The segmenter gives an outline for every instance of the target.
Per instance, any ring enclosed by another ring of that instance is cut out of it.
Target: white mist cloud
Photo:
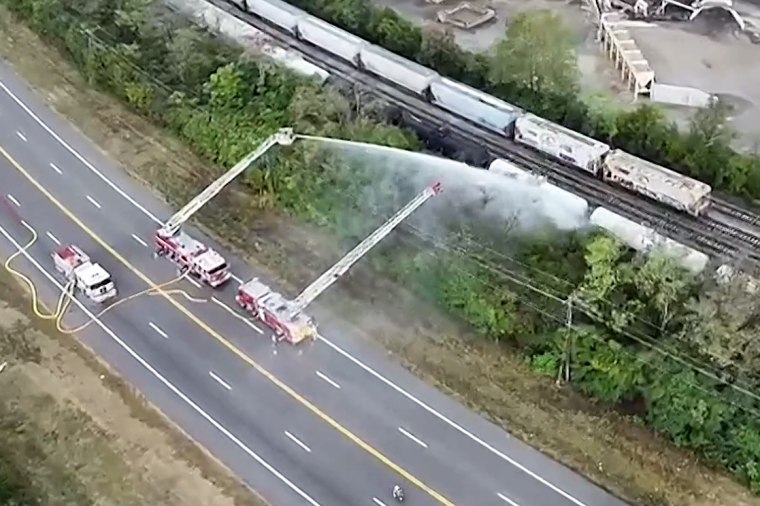
[[[587,209],[579,199],[558,188],[530,177],[502,175],[454,161],[426,154],[367,144],[331,140],[330,145],[344,157],[379,172],[377,182],[367,193],[368,206],[381,199],[392,197],[400,183],[420,190],[435,181],[441,181],[444,192],[419,212],[425,216],[426,225],[434,225],[443,218],[442,214],[449,217],[454,213],[467,213],[472,219],[508,223],[524,232],[550,226],[567,232],[588,225]]]

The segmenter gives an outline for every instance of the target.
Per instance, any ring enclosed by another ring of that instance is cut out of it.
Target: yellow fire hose
[[[188,274],[184,273],[171,280],[156,286],[148,288],[117,301],[102,310],[87,322],[73,329],[64,328],[62,322],[64,317],[74,298],[74,281],[69,281],[65,284],[56,304],[56,310],[52,313],[46,313],[41,310],[37,289],[33,282],[24,274],[11,267],[13,260],[24,253],[38,240],[38,233],[24,221],[21,223],[31,232],[32,238],[20,249],[11,255],[4,263],[4,268],[14,276],[22,280],[29,288],[32,300],[32,308],[36,316],[42,319],[49,320],[56,319],[56,329],[65,334],[71,334],[79,332],[86,328],[106,313],[120,305],[143,295],[157,295],[157,292],[182,280]],[[192,297],[183,290],[179,289],[171,289],[163,293],[181,295],[191,302],[200,303],[205,303],[209,300]]]

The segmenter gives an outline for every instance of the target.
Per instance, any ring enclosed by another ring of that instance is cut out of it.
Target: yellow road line
[[[50,201],[64,214],[100,245],[149,286],[160,294],[179,311],[230,351],[261,374],[296,401],[305,407],[315,415],[375,458],[411,483],[423,490],[437,501],[446,506],[455,506],[452,502],[401,467],[339,423],[293,389],[260,365],[181,304],[171,297],[146,275],[138,269],[86,225],[72,212],[61,203],[7,152],[4,148],[0,146],[0,153]]]

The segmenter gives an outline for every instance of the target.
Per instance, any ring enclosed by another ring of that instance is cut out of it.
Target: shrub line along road
[[[258,322],[247,321],[234,307],[235,281],[219,291],[195,287],[183,281],[175,287],[185,289],[194,299],[175,297],[166,292],[134,299],[104,316],[79,336],[188,434],[274,504],[335,506],[367,504],[390,505],[392,484],[399,483],[408,490],[408,505],[617,506],[624,503],[429,387],[371,347],[325,329],[318,342],[302,347],[272,346],[270,332]],[[60,290],[53,285],[51,252],[59,243],[77,243],[113,274],[122,297],[174,278],[177,272],[169,260],[155,259],[146,243],[162,218],[167,219],[173,212],[106,158],[92,143],[42,104],[6,65],[0,64],[0,119],[6,127],[0,131],[0,188],[10,210],[0,213],[0,249],[6,258],[31,238],[21,219],[36,230],[40,238],[16,266],[35,280],[44,301],[51,305]],[[254,275],[241,260],[226,254],[238,281]],[[69,327],[85,321],[81,309],[66,317]],[[193,234],[215,246],[213,242],[192,229]]]

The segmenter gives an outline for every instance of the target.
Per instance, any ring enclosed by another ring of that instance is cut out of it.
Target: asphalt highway
[[[390,505],[392,484],[399,483],[407,490],[407,505],[618,506],[624,503],[431,388],[369,346],[352,340],[342,327],[321,328],[320,340],[305,346],[273,345],[267,328],[237,310],[233,298],[237,281],[215,291],[183,280],[157,294],[140,296],[112,310],[78,334],[151,401],[253,488],[276,505],[307,504],[327,506]],[[37,283],[44,301],[52,306],[58,293],[44,272],[54,273],[50,252],[59,244],[76,243],[112,273],[122,297],[176,278],[176,268],[166,259],[154,259],[148,243],[158,224],[173,213],[147,190],[133,181],[76,129],[46,107],[4,64],[0,64],[0,193],[7,209],[0,211],[0,252],[5,259],[31,238],[23,219],[40,237],[17,266]],[[238,281],[256,275],[241,260],[225,254]],[[81,309],[72,310],[66,321],[72,327],[87,320]],[[188,233],[223,250],[190,227]]]

